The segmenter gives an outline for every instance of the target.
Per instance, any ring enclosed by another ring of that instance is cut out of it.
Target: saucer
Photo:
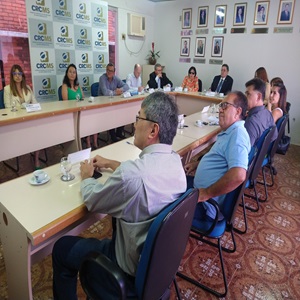
[[[29,183],[32,185],[36,185],[34,186],[38,185],[42,185],[46,183],[50,180],[50,178],[47,174],[46,178],[41,182],[39,183],[36,182],[35,177],[31,177],[29,180]]]

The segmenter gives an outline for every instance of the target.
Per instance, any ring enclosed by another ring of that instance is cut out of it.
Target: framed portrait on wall
[[[233,25],[236,26],[244,26],[246,21],[247,3],[239,3],[235,4],[233,20]]]
[[[224,42],[224,37],[218,36],[214,36],[212,40],[212,49],[211,56],[214,57],[222,57],[223,48]]]
[[[268,21],[269,3],[269,1],[257,1],[255,7],[254,21],[254,25],[266,25]]]
[[[196,38],[195,49],[195,56],[198,57],[204,57],[205,55],[206,39],[205,37],[198,37]]]
[[[294,5],[295,1],[293,0],[286,1],[284,0],[280,0],[279,8],[278,13],[277,24],[291,24],[292,22],[293,17]]]
[[[214,26],[217,27],[224,27],[226,22],[226,15],[227,5],[217,5],[215,11],[215,19]]]
[[[198,7],[198,16],[197,27],[205,27],[207,26],[208,14],[209,7],[208,6],[204,6],[202,7]]]
[[[192,20],[192,9],[190,8],[188,9],[183,9],[182,14],[182,27],[183,29],[187,29],[191,28]]]
[[[187,38],[181,38],[181,42],[180,55],[183,56],[189,56],[190,50],[190,39],[189,37]]]

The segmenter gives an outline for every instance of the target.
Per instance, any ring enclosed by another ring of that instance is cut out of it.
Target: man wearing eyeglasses
[[[110,63],[108,63],[106,69],[106,73],[101,76],[100,75],[99,82],[98,95],[101,96],[114,96],[114,95],[118,96],[130,89],[129,88],[129,86],[125,83],[118,77],[115,74],[115,68],[114,64]],[[115,129],[110,129],[109,131],[111,138],[112,142],[116,142],[120,139],[126,138],[125,137],[123,133],[124,126],[122,126]]]
[[[154,217],[166,206],[180,196],[186,189],[186,179],[179,155],[172,150],[172,143],[177,131],[178,117],[178,108],[171,96],[161,92],[155,92],[146,97],[142,103],[141,108],[136,117],[134,145],[141,150],[139,158],[133,161],[121,162],[104,158],[97,155],[90,163],[86,161],[81,164],[81,191],[83,200],[89,211],[109,214],[116,219],[116,230],[112,239],[102,240],[70,236],[66,236],[57,241],[53,250],[53,283],[54,299],[76,299],[76,293],[77,275],[80,264],[86,255],[93,251],[100,251],[120,266],[130,279],[134,280],[141,250]],[[94,168],[110,168],[113,172],[109,179],[103,184],[92,178]]]
[[[162,72],[162,67],[161,65],[157,63],[155,66],[155,70],[149,75],[149,79],[148,84],[149,88],[158,89],[156,88],[161,88],[161,89],[165,86],[167,86],[172,87],[173,85],[166,75],[166,73]]]
[[[221,75],[219,75],[215,76],[211,85],[210,90],[213,92],[219,93],[223,93],[225,95],[229,93],[231,91],[233,83],[233,79],[232,77],[228,75],[229,71],[229,67],[227,64],[223,64],[221,68]]]
[[[244,126],[244,121],[247,108],[247,98],[242,92],[238,91],[229,93],[219,106],[219,124],[222,130],[218,135],[215,143],[208,153],[204,155],[200,162],[194,162],[188,163],[185,167],[189,187],[193,186],[199,189],[199,197],[195,217],[204,220],[211,220],[215,218],[216,212],[212,205],[204,202],[212,197],[222,207],[226,194],[232,191],[240,185],[245,179],[248,166],[248,156],[251,147],[249,136]],[[195,177],[189,176],[195,171]],[[218,218],[223,219],[222,213]]]
[[[247,117],[245,121],[245,127],[249,135],[250,139],[251,147],[255,144],[261,136],[265,130],[275,125],[273,117],[271,112],[264,106],[264,102],[266,86],[264,81],[258,78],[254,78],[248,81],[245,85],[246,89],[245,93],[247,97],[248,109]],[[277,129],[273,136],[272,141],[275,140],[278,134]]]

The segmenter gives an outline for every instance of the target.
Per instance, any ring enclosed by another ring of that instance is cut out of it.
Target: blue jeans
[[[76,236],[64,236],[55,243],[52,254],[53,274],[53,293],[54,299],[69,300],[77,300],[77,277],[80,266],[85,256],[91,252],[101,252],[113,261],[117,263],[115,253],[115,245],[114,240],[107,239],[101,240],[93,238],[88,238],[88,239]]]

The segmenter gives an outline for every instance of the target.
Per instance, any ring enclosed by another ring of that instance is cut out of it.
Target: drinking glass
[[[63,157],[61,160],[60,165],[61,171],[63,175],[61,176],[61,180],[66,181],[70,181],[74,179],[76,177],[72,174],[70,174],[71,168],[72,170],[72,165],[70,161],[69,162],[68,157]]]
[[[109,98],[113,98],[113,91],[110,90],[109,93]]]
[[[16,112],[17,111],[16,104],[16,100],[11,100],[11,110],[12,112]]]
[[[77,93],[76,96],[76,100],[79,101],[80,101],[80,97],[81,98],[79,93]]]

